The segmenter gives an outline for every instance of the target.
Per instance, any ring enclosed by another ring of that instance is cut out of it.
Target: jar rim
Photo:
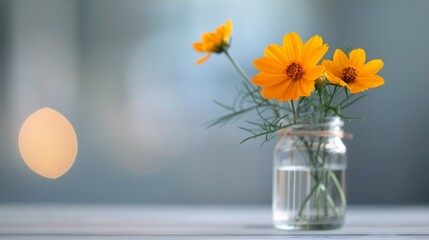
[[[297,129],[306,127],[311,126],[324,128],[341,127],[344,125],[344,121],[338,116],[333,116],[317,118],[314,118],[313,116],[303,117],[298,117],[295,124],[291,124],[288,128],[293,129]]]
[[[307,114],[309,115],[305,116],[307,115],[301,115],[296,118],[296,120],[297,124],[302,123],[318,123],[335,122],[344,122],[341,117],[337,116],[318,117],[314,117],[314,115]],[[283,119],[286,121],[292,121],[292,119]]]

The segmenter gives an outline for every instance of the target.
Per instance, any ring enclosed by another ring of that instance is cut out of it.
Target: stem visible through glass
[[[324,138],[319,136],[318,147],[314,153],[313,146],[313,140],[310,145],[302,136],[301,140],[306,148],[309,156],[310,171],[315,173],[311,175],[315,181],[315,185],[314,186],[308,195],[304,200],[301,205],[296,218],[298,221],[302,216],[303,210],[313,195],[316,194],[315,199],[316,203],[316,218],[320,221],[320,212],[321,190],[324,194],[324,216],[328,216],[329,212],[328,207],[332,208],[335,216],[338,217],[339,216],[337,208],[331,197],[329,193],[329,186],[331,182],[331,178],[334,185],[340,196],[342,206],[345,207],[346,205],[346,199],[343,187],[342,187],[337,178],[331,169],[325,169],[326,159],[326,150],[323,146],[323,154],[319,163],[320,154],[320,150],[323,143]],[[337,86],[335,86],[333,92],[329,92],[330,96],[328,101],[325,106],[323,106],[322,95],[323,90],[318,92],[319,94],[319,101],[324,112],[323,116],[326,118],[330,109],[329,107],[335,95],[337,90]],[[320,167],[323,171],[319,171]]]

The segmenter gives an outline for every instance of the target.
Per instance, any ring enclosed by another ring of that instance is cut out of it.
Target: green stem
[[[317,216],[316,217],[320,222],[320,189],[323,187],[319,186],[316,192],[315,198],[316,212]]]
[[[243,70],[240,66],[234,59],[230,54],[227,49],[228,48],[224,48],[223,51],[234,67],[245,81],[244,82],[246,88],[246,85],[251,87],[255,92],[259,92],[259,88],[255,86],[255,85],[251,83],[251,79],[249,77]],[[275,117],[279,117],[281,116],[279,112],[276,108],[271,108],[274,113],[277,116]],[[265,98],[264,101],[264,102],[268,102]]]
[[[296,124],[296,112],[294,104],[294,102],[295,101],[291,100],[291,106],[293,113],[293,123]]]
[[[343,187],[342,187],[334,173],[330,170],[329,169],[329,174],[335,185],[340,195],[341,202],[343,207],[346,208],[346,198],[345,193]]]
[[[326,204],[333,210],[335,216],[339,218],[339,215],[337,207],[336,207],[334,202],[328,191],[328,185],[327,184],[323,184],[321,179],[317,179],[317,177],[313,175],[311,176],[315,179],[316,183],[313,187],[310,192],[306,197],[301,205],[297,215],[296,218],[298,221],[302,216],[302,214],[305,207],[308,203],[312,196],[316,193],[316,199],[317,219],[320,219],[320,198],[319,194],[320,188],[324,188],[321,190],[325,192],[325,216],[327,216],[328,212]],[[328,170],[328,173],[331,178],[335,178],[337,183],[335,184],[338,191],[339,192],[342,203],[343,206],[346,207],[346,201],[344,191],[341,186],[332,170]]]
[[[338,87],[339,86],[335,85],[333,92],[331,95],[327,105],[326,108],[325,112],[324,117],[327,117],[327,115],[329,111],[329,107],[334,97]]]
[[[301,219],[303,211],[308,202],[315,193],[316,195],[316,200],[315,204],[317,212],[317,219],[320,219],[320,203],[317,201],[320,201],[320,189],[324,192],[325,201],[324,212],[325,216],[328,216],[328,208],[331,208],[335,216],[339,217],[338,209],[337,209],[333,200],[328,191],[330,183],[329,179],[331,178],[335,180],[334,181],[336,188],[340,195],[341,201],[345,208],[346,200],[344,191],[335,175],[331,169],[325,169],[323,174],[318,174],[319,156],[312,154],[312,141],[310,145],[302,136],[301,140],[309,153],[311,167],[317,169],[311,175],[315,182],[315,184],[308,195],[306,197],[301,205],[297,215],[296,219]],[[321,167],[323,167],[325,163],[324,159],[320,162],[322,163]],[[322,183],[324,177],[326,180],[326,184]],[[326,153],[326,150],[323,152]],[[326,156],[322,157],[325,158]]]
[[[315,161],[318,166],[319,164],[319,160],[318,162],[320,150],[322,143],[322,137],[319,137],[319,142],[318,147],[316,153],[314,157],[315,157],[316,161]],[[325,159],[322,159],[322,168],[323,166],[324,161],[323,160]]]
[[[338,219],[339,215],[338,211],[337,207],[336,207],[334,202],[330,196],[328,196],[328,204],[330,205],[334,212],[335,217],[337,217]]]
[[[247,75],[242,69],[239,65],[232,57],[229,53],[226,48],[224,49],[223,50],[223,51],[228,58],[231,62],[235,68],[239,73],[242,77],[242,78],[248,82],[251,82],[250,78]],[[254,86],[253,84],[252,86]]]
[[[325,195],[323,196],[325,196],[324,203],[325,203],[324,206],[324,213],[325,217],[328,217],[329,213],[328,212],[328,200],[329,192],[330,178],[328,173],[325,173],[326,183]]]
[[[322,95],[319,91],[318,95],[319,97],[319,101],[322,107],[323,107]]]
[[[297,216],[297,219],[300,219],[302,215],[302,213],[305,207],[310,199],[314,193],[319,187],[320,183],[321,184],[319,181],[318,183],[314,185],[310,192],[306,197],[301,205],[300,209]]]

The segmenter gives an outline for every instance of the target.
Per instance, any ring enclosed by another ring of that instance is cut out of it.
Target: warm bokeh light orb
[[[23,124],[20,131],[18,141],[20,153],[24,161],[30,169],[40,175],[48,178],[55,179],[65,174],[72,166],[76,158],[78,145],[76,134],[70,122],[60,113],[50,108],[46,107],[38,110],[30,115]]]

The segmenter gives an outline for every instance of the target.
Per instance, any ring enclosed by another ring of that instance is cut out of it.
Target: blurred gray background
[[[285,33],[295,31],[305,39],[319,33],[330,46],[329,58],[337,47],[365,48],[368,59],[382,58],[386,64],[381,73],[386,83],[383,87],[369,91],[369,96],[349,110],[351,114],[365,117],[365,121],[346,123],[346,130],[354,134],[354,140],[345,140],[349,150],[348,187],[349,202],[353,204],[429,204],[429,147],[425,144],[429,137],[429,57],[428,0],[309,1],[293,1],[219,0],[213,1],[177,0],[80,0],[0,0],[0,202],[84,202],[117,203],[175,203],[270,204],[271,198],[273,141],[260,148],[260,140],[237,144],[247,135],[234,124],[219,128],[206,129],[204,124],[224,113],[212,100],[233,101],[239,77],[224,56],[213,56],[202,65],[194,65],[195,60],[201,57],[190,47],[206,31],[212,31],[230,17],[234,26],[231,52],[251,76],[257,73],[251,62],[261,56],[265,47],[272,43],[280,43]],[[18,129],[29,114],[47,105],[63,113],[75,127],[79,141],[79,153],[74,165],[67,174],[54,181],[34,174],[20,158],[17,146]]]

